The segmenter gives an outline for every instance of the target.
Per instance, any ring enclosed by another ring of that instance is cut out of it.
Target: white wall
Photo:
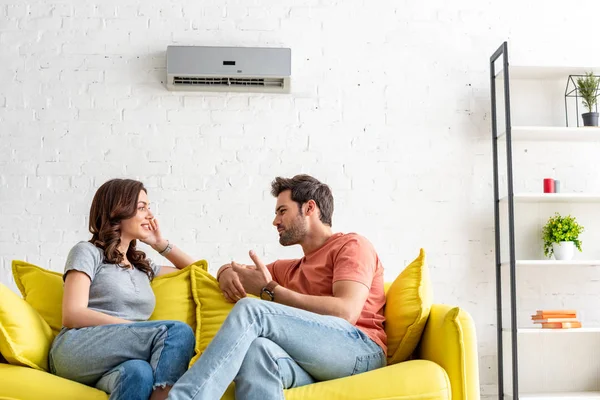
[[[15,289],[10,270],[11,259],[24,259],[60,271],[68,251],[75,242],[88,239],[86,219],[94,189],[110,177],[130,177],[144,181],[167,237],[196,257],[209,259],[212,271],[231,259],[246,261],[247,249],[255,248],[265,260],[300,255],[299,248],[281,249],[271,222],[274,204],[268,185],[275,175],[312,174],[331,185],[336,199],[335,230],[361,232],[375,244],[386,267],[386,278],[391,281],[423,246],[427,250],[435,288],[435,301],[461,305],[473,315],[478,331],[482,394],[496,394],[496,342],[489,86],[489,57],[504,40],[510,41],[511,60],[532,64],[600,64],[596,49],[598,1],[590,0],[568,8],[541,1],[390,1],[266,0],[144,1],[34,1],[0,0],[0,281]],[[169,93],[165,88],[165,51],[168,44],[195,45],[281,46],[292,47],[292,95]],[[591,171],[595,166],[591,148],[582,167]]]

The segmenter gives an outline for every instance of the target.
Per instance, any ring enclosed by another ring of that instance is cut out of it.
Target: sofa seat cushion
[[[108,395],[103,391],[41,371],[26,367],[17,366],[6,364],[0,364],[0,399],[19,400],[108,400]]]
[[[349,377],[328,381],[291,389],[285,391],[285,400],[319,400],[323,399],[334,400],[375,400],[379,399],[391,400],[395,399],[402,400],[451,400],[451,389],[447,374],[439,365],[430,361],[420,360],[413,360],[396,364],[365,373]]]
[[[285,400],[428,400],[448,400],[452,399],[449,379],[445,371],[436,363],[423,360],[413,360],[395,364],[373,371],[353,376],[309,385],[292,389],[284,390]],[[221,400],[235,400],[235,387],[233,382],[228,388]]]
[[[400,363],[373,371],[353,376],[305,386],[284,391],[286,400],[360,400],[451,400],[451,389],[447,375],[441,367],[433,362],[422,360],[414,360]],[[0,399],[13,400],[108,400],[108,395],[102,391],[44,372],[30,368],[0,363]],[[229,400],[234,400],[233,384],[222,398]]]
[[[395,400],[451,400],[450,387],[447,375],[443,369],[433,362],[421,360],[412,360],[354,376],[305,386],[284,391],[286,400],[343,400]],[[100,390],[58,377],[49,373],[23,367],[0,363],[0,398],[10,400],[108,400],[108,395]],[[234,400],[233,384],[222,399]]]

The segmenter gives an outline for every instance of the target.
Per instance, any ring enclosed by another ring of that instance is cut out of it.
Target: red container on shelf
[[[546,178],[543,180],[544,186],[544,193],[555,193],[555,190],[554,179],[550,178]]]

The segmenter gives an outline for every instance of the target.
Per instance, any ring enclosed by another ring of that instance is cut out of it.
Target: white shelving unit
[[[518,397],[523,400],[554,400],[558,399],[565,400],[600,400],[600,391],[596,391],[592,392],[568,392],[546,393],[541,393],[523,394]],[[513,398],[510,394],[505,396],[509,399]]]
[[[600,194],[580,193],[522,193],[513,195],[515,203],[600,203]],[[508,196],[505,196],[500,199],[500,203],[506,203],[508,200]]]
[[[587,72],[592,71],[600,71],[600,67],[562,66],[534,66],[520,65],[512,66],[509,67],[510,80],[557,80],[565,78],[569,75],[583,75]],[[501,66],[496,74],[496,78],[502,81],[504,78],[503,74],[504,70]]]
[[[568,267],[600,267],[600,260],[516,260],[516,268],[531,267],[541,267],[555,266]],[[503,262],[501,266],[505,267],[509,265],[509,262]]]
[[[499,344],[502,348],[502,357],[498,359],[502,386],[498,389],[505,399],[549,400],[554,399],[600,400],[600,322],[583,327],[571,329],[540,329],[530,322],[529,315],[535,312],[535,307],[543,308],[536,297],[548,282],[539,277],[552,272],[552,289],[561,285],[570,284],[570,294],[577,293],[577,282],[569,284],[569,279],[576,279],[593,271],[587,268],[600,268],[600,253],[587,254],[590,259],[563,261],[538,259],[541,248],[539,233],[547,215],[575,207],[589,214],[600,201],[600,193],[558,193],[554,194],[514,192],[512,205],[508,196],[500,196],[499,166],[499,149],[513,149],[507,144],[506,126],[510,126],[511,142],[520,142],[518,149],[525,152],[530,149],[539,156],[549,146],[562,146],[569,149],[569,157],[587,146],[600,146],[600,127],[566,127],[557,125],[573,123],[564,116],[579,118],[569,107],[564,97],[565,85],[569,75],[583,75],[591,70],[600,74],[600,67],[540,66],[508,66],[506,42],[490,58],[492,73],[492,125],[496,136],[494,140],[494,175],[497,261],[496,272],[500,290],[497,301],[503,327],[498,332]],[[507,153],[505,162],[508,190],[514,191],[513,174],[520,173],[511,153]],[[524,300],[519,298],[516,292],[519,279],[526,279],[530,286]],[[570,305],[570,297],[554,303],[565,309],[580,309]],[[529,102],[526,97],[530,92],[544,96],[540,101]],[[503,240],[501,235],[508,236],[510,226],[514,226],[513,241]],[[511,116],[503,119],[501,106]],[[496,65],[497,60],[505,61],[499,69]],[[519,302],[525,303],[529,306],[519,309]],[[508,82],[504,79],[508,67]],[[516,260],[513,266],[510,262],[511,258]],[[552,104],[548,98],[555,100]]]
[[[600,333],[600,327],[581,327],[583,328],[563,329],[552,329],[530,328],[518,328],[519,334],[536,334],[550,335],[573,334],[577,333],[582,334],[593,334]]]
[[[524,396],[539,393],[551,393],[563,396],[567,393],[589,394],[599,392],[600,364],[597,360],[600,355],[600,327],[592,327],[568,329],[543,329],[535,327],[517,329],[517,344],[519,357],[518,384],[520,398],[529,398]],[[510,348],[512,344],[512,332],[509,328],[502,331],[503,342]],[[504,353],[505,364],[510,362],[510,354]],[[507,383],[512,384],[512,377],[507,375]]]
[[[576,142],[600,142],[600,128],[596,127],[563,127],[541,126],[513,126],[511,130],[511,137],[512,141],[530,141],[534,142],[539,141]],[[506,129],[498,134],[498,140],[506,141]]]

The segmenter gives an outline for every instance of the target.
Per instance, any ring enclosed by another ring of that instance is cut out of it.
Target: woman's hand
[[[149,245],[162,256],[166,258],[178,269],[182,269],[194,263],[194,259],[163,237],[157,220],[156,218],[152,218],[149,222],[149,227],[148,236],[140,241],[148,245]],[[166,273],[173,272],[167,267],[162,267],[158,275]],[[170,250],[166,252],[167,246],[169,246]]]
[[[167,246],[168,243],[166,239],[163,238],[158,222],[156,218],[152,218],[149,222],[149,233],[147,237],[140,240],[144,243],[150,246],[155,250],[159,252],[164,250]]]

